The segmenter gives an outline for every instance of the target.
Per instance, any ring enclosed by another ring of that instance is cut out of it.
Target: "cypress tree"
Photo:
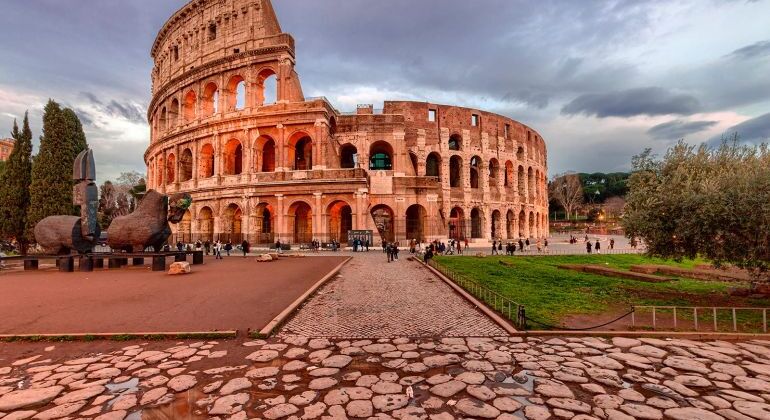
[[[72,163],[79,153],[88,148],[86,137],[81,123],[75,112],[71,108],[66,108],[62,111],[67,122],[68,140],[71,146]]]
[[[30,188],[30,206],[26,223],[27,229],[27,234],[30,239],[34,237],[34,228],[37,223],[48,216],[73,214],[72,195],[72,169],[74,158],[72,154],[74,149],[70,140],[71,136],[69,130],[71,126],[64,112],[56,102],[49,100],[44,109],[43,122],[43,134],[40,139],[40,148],[32,166],[32,180]]]
[[[22,254],[26,254],[29,241],[25,233],[26,220],[30,202],[30,190],[32,166],[31,156],[32,148],[32,135],[29,125],[28,114],[25,113],[21,132],[15,120],[12,135],[15,141],[14,148],[9,158],[4,171],[0,176],[0,237],[15,238],[19,245],[19,249]]]

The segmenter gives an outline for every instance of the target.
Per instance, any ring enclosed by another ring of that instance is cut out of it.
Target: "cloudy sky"
[[[630,157],[649,146],[660,153],[679,138],[696,143],[718,140],[724,133],[738,132],[747,143],[770,139],[770,1],[741,0],[589,1],[441,0],[273,0],[284,30],[297,39],[298,69],[306,96],[327,96],[339,110],[353,110],[358,103],[374,103],[377,109],[385,99],[413,99],[474,107],[504,114],[539,129],[548,144],[550,174],[568,171],[612,171],[629,169]],[[40,133],[41,108],[49,97],[76,110],[83,120],[103,181],[129,169],[144,172],[142,156],[150,135],[145,116],[150,95],[151,45],[160,26],[185,0],[0,0],[0,138],[9,133],[13,120],[29,109],[36,138]]]

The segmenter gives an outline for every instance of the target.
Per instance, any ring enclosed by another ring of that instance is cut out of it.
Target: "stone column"
[[[326,122],[321,119],[315,121],[315,137],[313,140],[313,145],[312,168],[313,170],[322,169],[326,169],[326,157],[325,148],[326,150],[327,137],[326,133],[328,132]]]
[[[273,228],[275,238],[284,243],[287,238],[285,233],[287,228],[285,225],[285,196],[282,194],[276,194],[277,202],[275,220],[275,225]]]
[[[313,211],[313,236],[319,238],[323,238],[326,232],[326,228],[323,222],[323,217],[324,211],[322,207],[322,198],[323,194],[320,192],[313,193],[314,198]]]
[[[279,124],[275,127],[278,129],[278,137],[279,138],[275,139],[276,143],[276,172],[281,171],[287,171],[286,161],[285,163],[287,152],[286,154],[286,149],[285,128],[283,124]]]

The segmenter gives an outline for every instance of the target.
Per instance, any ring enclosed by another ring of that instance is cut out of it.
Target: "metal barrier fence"
[[[494,310],[513,322],[515,327],[522,330],[526,328],[524,306],[496,292],[491,290],[476,282],[470,279],[436,263],[432,260],[429,260],[428,264],[435,269],[451,280],[456,284],[483,301]]]
[[[768,332],[767,313],[770,308],[752,307],[692,307],[670,306],[634,306],[634,311],[631,315],[632,328],[651,326],[653,330],[657,330],[661,321],[671,320],[674,330],[685,329],[691,329],[695,331],[707,331],[720,332],[720,314],[727,313],[728,325],[727,331],[739,332],[739,327],[746,327],[752,325],[752,316],[761,317],[761,329],[764,334]],[[651,311],[651,324],[638,325],[637,313],[643,310]],[[749,317],[743,325],[738,322],[739,314]],[[671,317],[662,318],[670,311]],[[705,325],[700,319],[706,317]],[[703,329],[706,325],[710,325],[708,330]]]

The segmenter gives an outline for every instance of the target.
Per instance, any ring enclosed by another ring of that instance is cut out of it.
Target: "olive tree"
[[[629,189],[623,223],[628,238],[641,238],[645,241],[648,255],[675,259],[704,257],[718,267],[729,264],[746,269],[756,282],[768,283],[770,262],[770,154],[766,144],[755,146],[741,145],[736,135],[729,141],[723,140],[719,147],[713,148],[707,145],[693,146],[681,141],[670,149],[662,159],[658,159],[648,150],[633,159],[634,171],[629,181]]]

